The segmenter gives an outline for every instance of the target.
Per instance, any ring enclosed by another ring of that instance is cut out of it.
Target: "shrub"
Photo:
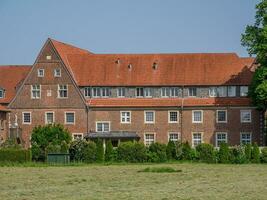
[[[149,160],[151,162],[165,162],[167,160],[166,149],[167,146],[164,144],[156,143],[154,143],[149,146],[149,152],[151,153],[147,153],[150,159],[152,154],[153,159]]]
[[[99,139],[98,139],[96,143],[97,150],[96,159],[98,162],[103,162],[104,160],[104,151],[103,144],[103,140]]]
[[[182,170],[177,170],[173,168],[169,167],[148,167],[142,170],[137,171],[140,172],[146,172],[161,173],[171,173],[178,172],[182,172]]]
[[[176,147],[174,142],[173,141],[169,141],[167,145],[166,152],[168,161],[169,160],[176,159]]]
[[[4,149],[0,149],[0,162],[30,162],[32,158],[31,156],[31,152],[30,150],[20,149],[16,149],[6,148]]]
[[[7,140],[0,144],[0,148],[4,148],[15,149],[20,149],[22,148],[21,144],[18,144],[16,139],[7,139]]]
[[[242,164],[247,162],[246,156],[245,153],[245,147],[241,145],[239,146],[235,146],[230,149],[230,159],[231,163],[238,164]]]
[[[62,141],[60,147],[60,153],[69,153],[69,145],[66,141]]]
[[[133,162],[142,162],[146,161],[146,149],[144,145],[144,144],[136,142],[122,142],[117,149],[117,159],[118,161]]]
[[[245,153],[247,161],[251,161],[252,148],[251,144],[246,144],[245,147]]]
[[[263,147],[265,148],[261,149],[261,162],[263,163],[267,163],[267,147]]]
[[[51,143],[47,146],[46,150],[46,154],[51,153],[60,153],[61,147],[60,145],[54,145]]]
[[[252,147],[251,157],[251,161],[254,163],[259,163],[260,161],[260,151],[258,146],[255,142],[252,146],[253,148]]]
[[[182,160],[192,160],[196,159],[196,154],[195,150],[191,148],[190,144],[187,142],[183,143],[179,143],[176,145],[176,149],[177,159]]]
[[[97,159],[97,147],[95,143],[90,141],[89,141],[83,146],[82,151],[82,161],[83,161],[87,163],[91,163],[96,161]]]
[[[214,163],[216,159],[215,154],[214,148],[211,144],[207,144],[203,143],[204,144],[199,144],[196,148],[196,150],[199,156],[199,159],[204,162],[210,163]]]
[[[220,148],[217,155],[218,155],[218,162],[221,163],[229,163],[230,161],[230,152],[229,145],[226,143],[221,143],[220,146]]]
[[[113,147],[111,141],[112,140],[107,140],[106,144],[105,155],[105,161],[108,161],[106,162],[111,161],[112,161]]]

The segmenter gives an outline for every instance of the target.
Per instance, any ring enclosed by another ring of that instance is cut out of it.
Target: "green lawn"
[[[0,200],[13,199],[29,200],[32,199],[91,199],[136,199],[140,200],[147,199],[220,199],[267,199],[267,165],[226,165],[192,164],[186,163],[184,164],[161,164],[153,165],[153,167],[171,167],[179,171],[176,173],[163,173],[137,172],[150,166],[148,165],[108,165],[110,166],[95,165],[56,167],[0,167]]]

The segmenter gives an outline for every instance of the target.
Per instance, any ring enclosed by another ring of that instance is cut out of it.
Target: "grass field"
[[[76,199],[137,199],[141,200],[146,199],[235,199],[267,199],[267,165],[224,165],[194,164],[184,163],[186,164],[128,165],[111,165],[107,166],[99,165],[73,166],[59,167],[0,167],[0,200],[17,199],[23,200],[40,199]],[[137,172],[148,167],[172,167],[178,171],[174,173]]]

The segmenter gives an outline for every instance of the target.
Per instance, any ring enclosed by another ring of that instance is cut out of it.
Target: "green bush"
[[[51,153],[60,153],[61,147],[60,145],[53,145],[51,142],[46,148],[46,154]]]
[[[230,149],[230,159],[231,163],[236,164],[242,164],[247,162],[247,160],[245,152],[245,148],[242,144],[241,146],[235,146]]]
[[[83,161],[87,163],[92,163],[96,161],[97,161],[97,147],[95,143],[91,141],[88,141],[82,149],[82,161]]]
[[[211,144],[207,144],[203,143],[201,144],[199,144],[196,148],[196,152],[198,153],[200,161],[206,162],[209,163],[214,163],[216,160],[214,148]]]
[[[179,143],[176,145],[176,149],[177,159],[180,160],[195,160],[196,158],[196,154],[195,150],[191,148],[190,144],[187,142],[183,143]]]
[[[6,141],[0,144],[0,148],[4,148],[15,149],[22,149],[22,145],[20,144],[18,144],[16,139],[7,139]]]
[[[105,161],[110,162],[108,161],[112,161],[113,148],[113,144],[112,146],[111,140],[107,140],[106,145],[105,154],[104,158],[105,156]]]
[[[104,160],[104,151],[103,144],[103,140],[99,139],[98,139],[96,143],[97,151],[96,158],[97,162],[103,162]]]
[[[252,148],[251,144],[246,144],[245,147],[245,153],[247,161],[251,161],[252,149]]]
[[[117,159],[118,161],[131,162],[145,162],[147,157],[146,156],[146,149],[144,145],[144,144],[136,142],[122,142],[117,149]]]
[[[166,149],[167,146],[164,144],[156,143],[154,143],[149,146],[149,150],[148,154],[149,160],[147,161],[154,162],[165,162],[167,160]]]
[[[0,162],[30,162],[32,158],[30,150],[20,149],[2,148],[4,149],[0,149]]]
[[[267,147],[265,147],[261,149],[261,162],[263,163],[267,163]]]
[[[174,142],[173,141],[169,141],[167,145],[166,152],[168,161],[169,160],[176,159],[176,147]]]
[[[221,143],[220,146],[220,148],[217,154],[219,164],[220,163],[229,163],[230,161],[230,152],[229,145],[226,143]]]
[[[258,146],[255,142],[252,146],[251,158],[251,162],[255,163],[259,163],[260,161],[260,151]]]

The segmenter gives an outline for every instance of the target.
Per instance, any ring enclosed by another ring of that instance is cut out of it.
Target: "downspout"
[[[183,113],[184,99],[184,85],[182,85],[182,98],[181,113],[181,133],[180,134],[181,138],[181,142],[183,142],[182,138],[183,134]]]

